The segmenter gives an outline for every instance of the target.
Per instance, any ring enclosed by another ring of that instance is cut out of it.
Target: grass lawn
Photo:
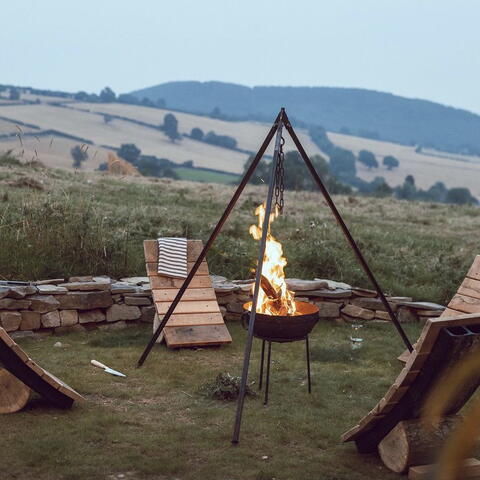
[[[234,174],[203,170],[185,167],[179,167],[174,170],[178,175],[181,180],[187,180],[199,182],[222,183],[226,184],[237,183],[240,177]]]
[[[303,343],[273,345],[270,399],[269,407],[264,407],[260,396],[246,400],[240,444],[235,447],[230,444],[236,403],[214,400],[201,393],[201,387],[222,371],[240,375],[246,334],[239,324],[229,323],[234,340],[233,344],[223,348],[168,350],[162,346],[154,349],[143,368],[136,370],[135,365],[150,335],[150,326],[137,326],[124,330],[22,340],[21,344],[33,359],[85,395],[89,402],[65,412],[48,407],[38,399],[31,402],[27,409],[17,414],[2,416],[0,443],[2,455],[2,480],[125,479],[220,479],[224,480],[267,479],[306,479],[337,480],[398,479],[397,475],[387,471],[377,457],[358,455],[353,444],[339,443],[340,435],[359,420],[383,395],[401,368],[395,358],[404,348],[391,325],[371,324],[363,328],[364,348],[352,352],[349,341],[351,327],[324,323],[318,324],[311,337],[313,394],[307,394]],[[88,364],[93,358],[127,374],[127,379],[112,377]],[[257,379],[261,343],[256,339],[252,356],[250,381]],[[417,339],[420,328],[416,325],[406,325],[411,340]],[[60,348],[52,347],[57,340],[64,345]]]

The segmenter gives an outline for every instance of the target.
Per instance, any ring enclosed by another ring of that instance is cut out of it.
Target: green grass
[[[202,386],[211,381],[221,372],[241,373],[245,333],[238,324],[228,324],[234,340],[230,346],[195,350],[185,349],[176,352],[157,345],[141,370],[134,367],[151,333],[148,326],[113,332],[95,331],[85,334],[22,340],[21,344],[32,358],[86,396],[88,403],[76,406],[70,411],[55,410],[35,398],[24,412],[3,416],[0,448],[2,455],[2,480],[54,480],[139,479],[219,480],[302,479],[343,480],[398,479],[397,475],[388,472],[376,456],[359,456],[353,444],[341,444],[338,437],[354,424],[382,397],[402,366],[394,358],[404,349],[389,325],[367,325],[363,330],[364,348],[352,352],[349,343],[350,327],[319,322],[311,337],[313,394],[307,393],[303,342],[273,345],[270,399],[268,407],[263,406],[261,395],[246,400],[240,445],[230,445],[236,404],[210,399],[203,394]],[[96,359],[126,373],[127,380],[110,376],[89,365],[90,359]],[[257,380],[260,344],[256,339],[251,360],[250,381]],[[419,331],[418,326],[406,325],[410,337],[417,338]],[[53,344],[60,339],[63,348],[54,348]]]
[[[177,174],[181,180],[186,180],[199,182],[227,184],[238,183],[240,178],[238,175],[226,173],[203,170],[185,167],[179,167],[174,170]]]
[[[0,278],[27,280],[75,275],[108,274],[117,278],[128,275],[145,275],[142,240],[159,236],[182,236],[207,240],[233,193],[235,187],[164,179],[144,179],[114,178],[98,174],[84,174],[55,170],[0,167]],[[478,234],[480,227],[480,209],[475,207],[444,205],[359,197],[335,196],[335,202],[384,290],[390,293],[443,303],[448,302],[480,249]],[[315,192],[287,192],[285,214],[272,225],[273,234],[283,243],[288,262],[287,277],[330,278],[369,288],[369,283],[320,194]],[[248,234],[248,226],[255,222],[254,209],[265,197],[265,186],[248,186],[207,256],[211,272],[233,278],[249,278],[254,267],[258,245]],[[31,177],[43,183],[44,191],[16,187],[17,180]]]

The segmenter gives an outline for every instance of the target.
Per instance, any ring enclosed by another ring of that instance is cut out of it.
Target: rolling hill
[[[81,168],[95,171],[107,158],[107,152],[116,150],[122,143],[134,143],[146,154],[169,159],[180,166],[186,161],[193,161],[195,166],[237,174],[241,173],[250,152],[257,151],[272,121],[263,123],[259,121],[229,121],[164,109],[117,103],[83,103],[70,100],[66,102],[54,97],[41,97],[34,95],[24,99],[22,93],[22,100],[28,100],[23,104],[0,104],[0,151],[13,150],[15,154],[27,160],[37,158],[49,166],[55,167],[72,168],[71,148],[82,143],[88,145],[89,158]],[[356,155],[362,148],[372,151],[380,162],[385,155],[395,155],[400,162],[400,167],[391,171],[383,167],[370,170],[357,163],[359,177],[369,181],[378,176],[384,176],[391,186],[401,185],[408,174],[414,175],[418,188],[427,189],[438,181],[444,182],[447,187],[468,187],[476,197],[480,197],[480,157],[447,154],[432,150],[416,153],[415,147],[364,138],[356,136],[329,132],[328,136],[335,145],[352,150]],[[201,128],[205,133],[209,131],[234,137],[240,150],[233,150],[200,142],[184,136],[178,141],[172,143],[158,127],[167,113],[172,113],[176,116],[180,134],[189,134],[194,127]],[[234,176],[181,168],[178,172],[182,178],[206,181],[220,181],[229,182],[235,180]],[[307,131],[297,128],[301,140],[310,155],[323,154],[309,137]],[[287,135],[286,151],[294,148]],[[112,115],[112,120],[106,124],[104,120],[104,114]],[[38,99],[40,103],[29,103]]]
[[[219,82],[171,82],[131,92],[140,99],[146,97],[153,101],[164,99],[168,107],[203,114],[209,114],[218,107],[223,115],[243,119],[267,120],[275,116],[280,106],[284,106],[293,118],[309,125],[320,125],[331,131],[338,132],[343,129],[360,136],[377,137],[382,140],[408,145],[420,145],[460,153],[473,153],[480,154],[480,116],[467,111],[424,100],[406,98],[387,93],[363,89],[324,87],[249,87]]]

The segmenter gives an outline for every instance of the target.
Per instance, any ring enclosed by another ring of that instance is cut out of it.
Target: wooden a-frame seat
[[[3,412],[13,412],[23,408],[27,402],[29,397],[29,392],[26,388],[22,393],[19,388],[22,384],[35,391],[55,406],[66,409],[71,407],[75,400],[81,402],[86,400],[78,393],[66,384],[34,362],[8,334],[3,328],[0,328],[0,364],[8,373],[6,378],[2,373],[2,380],[7,382],[3,386],[5,392],[0,392],[0,398],[3,402],[3,394],[9,394],[8,398],[12,401],[12,406],[6,405],[2,403],[1,408]],[[6,392],[10,389],[19,391],[18,395],[13,391]],[[12,378],[8,378],[10,375],[18,379],[21,383]],[[26,389],[27,395],[23,395]]]
[[[385,395],[372,410],[351,429],[341,436],[343,442],[355,441],[358,449],[362,453],[370,453],[376,451],[378,444],[400,421],[418,418],[424,402],[432,388],[446,371],[480,343],[480,256],[477,256],[456,294],[449,303],[447,308],[438,319],[431,319],[427,321],[413,351],[408,356],[405,366]],[[480,371],[463,389],[458,391],[446,411],[446,415],[456,414],[473,394],[480,384]]]
[[[190,284],[166,325],[163,331],[166,344],[171,348],[220,345],[231,343],[232,339],[225,324],[218,304],[209,273],[207,262],[204,260],[197,271]],[[144,249],[147,273],[149,277],[154,301],[157,313],[154,324],[154,332],[183,284],[184,278],[174,278],[158,274],[158,240],[144,240]],[[187,266],[190,271],[201,252],[203,247],[201,240],[187,240]],[[162,341],[162,335],[157,341]]]

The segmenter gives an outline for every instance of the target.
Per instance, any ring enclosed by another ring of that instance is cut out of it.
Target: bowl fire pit
[[[288,342],[301,340],[305,339],[312,330],[319,319],[319,308],[315,305],[305,302],[295,301],[296,307],[296,315],[273,315],[256,312],[254,327],[254,335],[263,340],[279,342]],[[243,305],[245,311],[242,315],[242,322],[244,327],[248,329],[251,307],[253,302],[248,302]]]

